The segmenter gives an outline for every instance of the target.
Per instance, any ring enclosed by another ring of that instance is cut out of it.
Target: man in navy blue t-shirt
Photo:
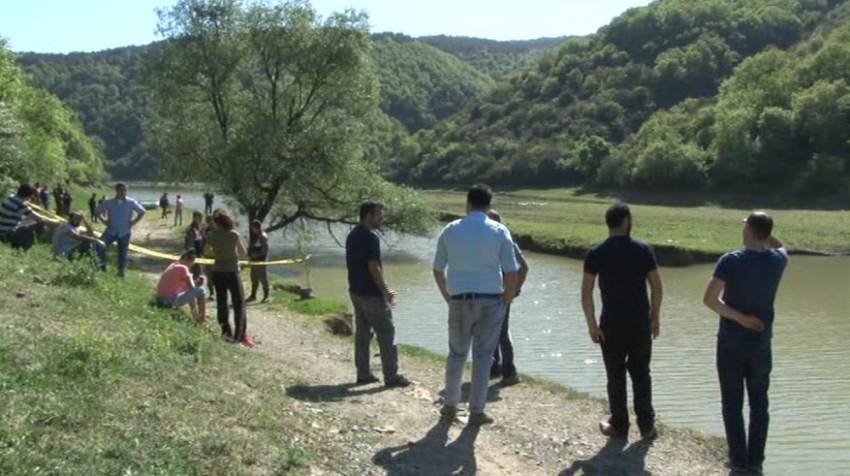
[[[605,216],[609,231],[609,238],[590,249],[585,259],[582,287],[582,304],[591,340],[601,346],[607,377],[607,389],[611,418],[599,424],[600,431],[608,437],[627,437],[630,422],[627,404],[626,373],[631,377],[634,393],[633,398],[638,427],[643,438],[652,439],[657,436],[652,398],[650,367],[652,341],[659,335],[662,286],[654,252],[648,244],[631,237],[632,220],[628,204],[616,203],[609,208]],[[602,309],[598,324],[596,320],[593,293],[597,275],[601,292]],[[651,290],[651,299],[647,295],[647,282]]]
[[[392,318],[391,305],[395,304],[396,294],[388,286],[384,277],[381,260],[380,241],[374,230],[380,227],[383,221],[383,204],[377,201],[367,200],[361,204],[359,212],[361,222],[351,230],[346,240],[346,260],[350,295],[353,304],[355,317],[355,363],[357,371],[357,384],[377,383],[379,379],[372,374],[370,368],[370,345],[374,332],[378,339],[385,387],[407,387],[411,382],[398,372],[398,355],[395,343],[395,330]]]
[[[788,255],[781,242],[772,236],[773,220],[767,213],[753,212],[744,221],[743,238],[745,249],[728,253],[720,258],[704,296],[704,304],[720,316],[717,346],[717,368],[721,391],[722,411],[728,448],[729,468],[737,472],[749,471],[761,475],[768,429],[768,390],[772,365],[771,337],[774,318],[774,299],[788,259]],[[748,394],[750,409],[749,438],[745,429],[743,414],[744,388]]]

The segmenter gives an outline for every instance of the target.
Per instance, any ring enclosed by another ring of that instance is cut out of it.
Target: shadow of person
[[[487,396],[487,402],[496,402],[502,400],[500,392],[503,387],[498,384],[493,384],[488,387]],[[467,402],[469,399],[471,388],[471,382],[464,382],[461,387],[461,402]],[[441,389],[438,396],[445,398],[446,389]]]
[[[627,474],[631,476],[651,476],[651,472],[645,470],[645,460],[648,452],[653,444],[652,440],[642,440],[632,444],[627,447],[628,441],[622,438],[609,438],[605,445],[595,455],[588,459],[574,461],[570,467],[562,471],[559,476],[574,476],[580,471],[583,476],[600,476],[620,474]]]
[[[312,402],[337,402],[347,398],[376,394],[386,390],[385,386],[362,387],[354,383],[344,383],[346,384],[326,385],[309,385],[299,384],[287,387],[285,391],[286,395],[297,400]]]
[[[446,445],[451,422],[446,420],[440,420],[435,426],[431,428],[423,438],[418,441],[404,445],[382,449],[374,455],[373,462],[386,470],[386,476],[474,476],[477,471],[477,466],[474,449],[474,444],[480,430],[479,426],[466,426],[456,440]]]

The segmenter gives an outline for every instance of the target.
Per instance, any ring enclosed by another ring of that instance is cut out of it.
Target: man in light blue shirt
[[[440,234],[433,266],[435,281],[449,307],[448,325],[449,331],[449,353],[447,358],[445,381],[446,395],[441,413],[444,418],[455,420],[461,396],[461,385],[464,366],[472,345],[473,365],[469,409],[470,413],[469,424],[478,425],[493,423],[493,419],[484,413],[490,372],[491,358],[497,345],[506,308],[517,294],[519,265],[515,257],[513,241],[507,227],[488,218],[487,213],[491,209],[492,193],[489,187],[479,184],[470,189],[467,196],[467,217],[448,224]]]
[[[118,245],[118,275],[123,278],[127,265],[127,257],[132,229],[144,216],[146,212],[139,202],[127,196],[127,186],[123,183],[118,183],[115,188],[117,196],[105,200],[97,206],[96,211],[99,220],[107,227],[100,238],[107,248],[115,241]]]

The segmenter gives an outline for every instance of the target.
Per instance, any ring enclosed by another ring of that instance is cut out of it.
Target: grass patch
[[[265,376],[261,369],[269,364],[259,356],[219,341],[214,330],[193,325],[186,313],[156,309],[148,305],[154,288],[148,278],[130,272],[126,280],[53,259],[48,246],[39,245],[25,255],[0,245],[0,368],[0,474],[104,475],[109,474],[194,475],[303,474],[316,455],[315,436],[288,408],[290,400],[279,390],[282,383]]]
[[[579,189],[556,189],[552,190],[520,190],[497,194],[493,206],[500,211],[505,222],[515,235],[529,235],[540,247],[555,250],[571,247],[585,249],[608,236],[603,216],[607,208],[618,197],[586,192]],[[721,253],[741,247],[741,221],[751,209],[765,204],[739,202],[743,206],[737,207],[708,202],[671,200],[669,204],[655,204],[663,202],[660,198],[649,200],[632,197],[637,201],[632,206],[634,218],[634,234],[654,244],[711,254]],[[776,220],[775,233],[792,250],[850,254],[850,232],[846,225],[850,217],[850,212],[845,211],[767,208]],[[429,191],[425,194],[435,210],[461,215],[465,209],[465,193],[442,191]],[[674,205],[683,203],[688,206]]]

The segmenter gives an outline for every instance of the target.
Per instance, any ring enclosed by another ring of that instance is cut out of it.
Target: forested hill
[[[443,39],[436,37],[429,44],[403,35],[391,34],[375,34],[373,38],[373,62],[381,89],[381,105],[383,110],[407,129],[408,133],[435,126],[437,122],[459,112],[493,86],[494,81],[488,73],[497,74],[496,68],[487,66],[492,61],[501,68],[505,65],[527,63],[547,44],[556,44],[557,40],[542,39],[525,42],[495,42],[471,38]],[[155,159],[145,148],[141,119],[145,113],[144,96],[136,87],[143,56],[153,45],[120,48],[91,53],[53,54],[24,53],[18,57],[19,64],[30,74],[33,84],[51,91],[78,113],[88,133],[103,138],[106,156],[111,162],[113,176],[132,179],[149,178],[151,170],[155,168]],[[463,60],[471,57],[470,64]],[[404,133],[396,131],[394,137]]]
[[[543,53],[561,44],[570,37],[541,38],[529,40],[515,40],[501,41],[479,38],[439,35],[418,37],[417,40],[457,56],[474,67],[496,79],[506,79],[510,73],[530,65]]]
[[[396,179],[425,182],[486,180],[498,184],[557,185],[580,182],[646,188],[744,187],[796,193],[832,193],[846,190],[850,173],[850,67],[850,7],[845,0],[659,0],[646,7],[631,9],[592,36],[570,40],[542,56],[532,67],[512,76],[466,110],[429,131],[420,132],[421,154],[394,171]]]

